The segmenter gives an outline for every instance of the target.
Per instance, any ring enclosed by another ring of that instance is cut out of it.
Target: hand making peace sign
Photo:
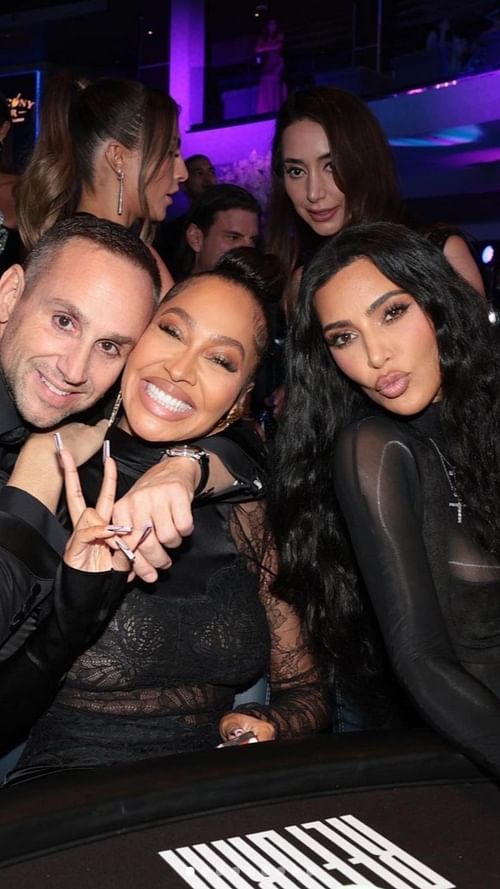
[[[64,555],[64,562],[72,568],[87,572],[101,572],[110,570],[125,571],[131,568],[131,560],[121,550],[116,548],[120,543],[117,534],[129,533],[132,529],[110,524],[116,494],[117,474],[115,461],[109,456],[104,461],[103,479],[95,508],[87,507],[82,491],[77,468],[71,452],[63,447],[59,454],[63,471],[67,506],[73,524],[74,530],[67,543]]]

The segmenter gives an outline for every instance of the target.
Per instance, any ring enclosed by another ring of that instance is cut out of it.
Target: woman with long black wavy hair
[[[287,403],[275,443],[275,468],[271,515],[282,561],[276,592],[293,600],[304,615],[330,679],[374,725],[386,725],[397,695],[386,656],[404,694],[424,719],[488,770],[500,775],[500,422],[498,401],[499,357],[485,301],[448,263],[437,246],[402,226],[388,222],[351,227],[324,245],[305,272],[287,347]]]

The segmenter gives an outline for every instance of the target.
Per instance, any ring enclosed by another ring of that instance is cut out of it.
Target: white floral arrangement
[[[228,183],[240,186],[250,191],[259,202],[264,211],[269,197],[271,173],[271,152],[269,151],[264,155],[258,153],[254,148],[248,158],[242,159],[235,162],[221,165],[216,168],[218,183]]]

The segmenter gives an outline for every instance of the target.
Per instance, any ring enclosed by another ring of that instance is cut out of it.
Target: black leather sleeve
[[[77,657],[98,639],[121,602],[126,589],[127,572],[85,573],[60,564],[55,582],[52,607],[48,615],[31,634],[18,651],[0,665],[0,753],[5,752],[26,734],[33,723],[50,705],[65,674]]]
[[[51,594],[60,557],[41,534],[35,531],[31,525],[20,518],[9,514],[0,510],[0,663],[20,647],[26,637],[36,625]]]
[[[48,616],[28,639],[25,645],[26,654],[39,670],[59,679],[62,672],[66,672],[77,657],[97,640],[107,625],[125,594],[128,572],[111,571],[90,573],[79,571],[61,563],[56,576],[52,608]]]
[[[6,485],[0,492],[0,510],[14,516],[18,517],[35,529],[52,548],[61,555],[64,551],[65,544],[69,535],[68,531],[62,527],[55,516],[36,498],[19,488]]]
[[[267,454],[265,444],[255,430],[253,424],[248,421],[239,421],[222,432],[199,439],[192,443],[201,447],[208,452],[217,455],[234,478],[234,484],[222,492],[214,494],[209,491],[202,493],[196,498],[196,502],[211,500],[237,501],[241,502],[259,499],[266,494],[266,484]]]

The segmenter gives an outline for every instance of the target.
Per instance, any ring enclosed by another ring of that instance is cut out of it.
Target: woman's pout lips
[[[376,391],[388,398],[396,398],[405,393],[409,385],[409,374],[402,372],[395,372],[378,378],[375,384]]]

